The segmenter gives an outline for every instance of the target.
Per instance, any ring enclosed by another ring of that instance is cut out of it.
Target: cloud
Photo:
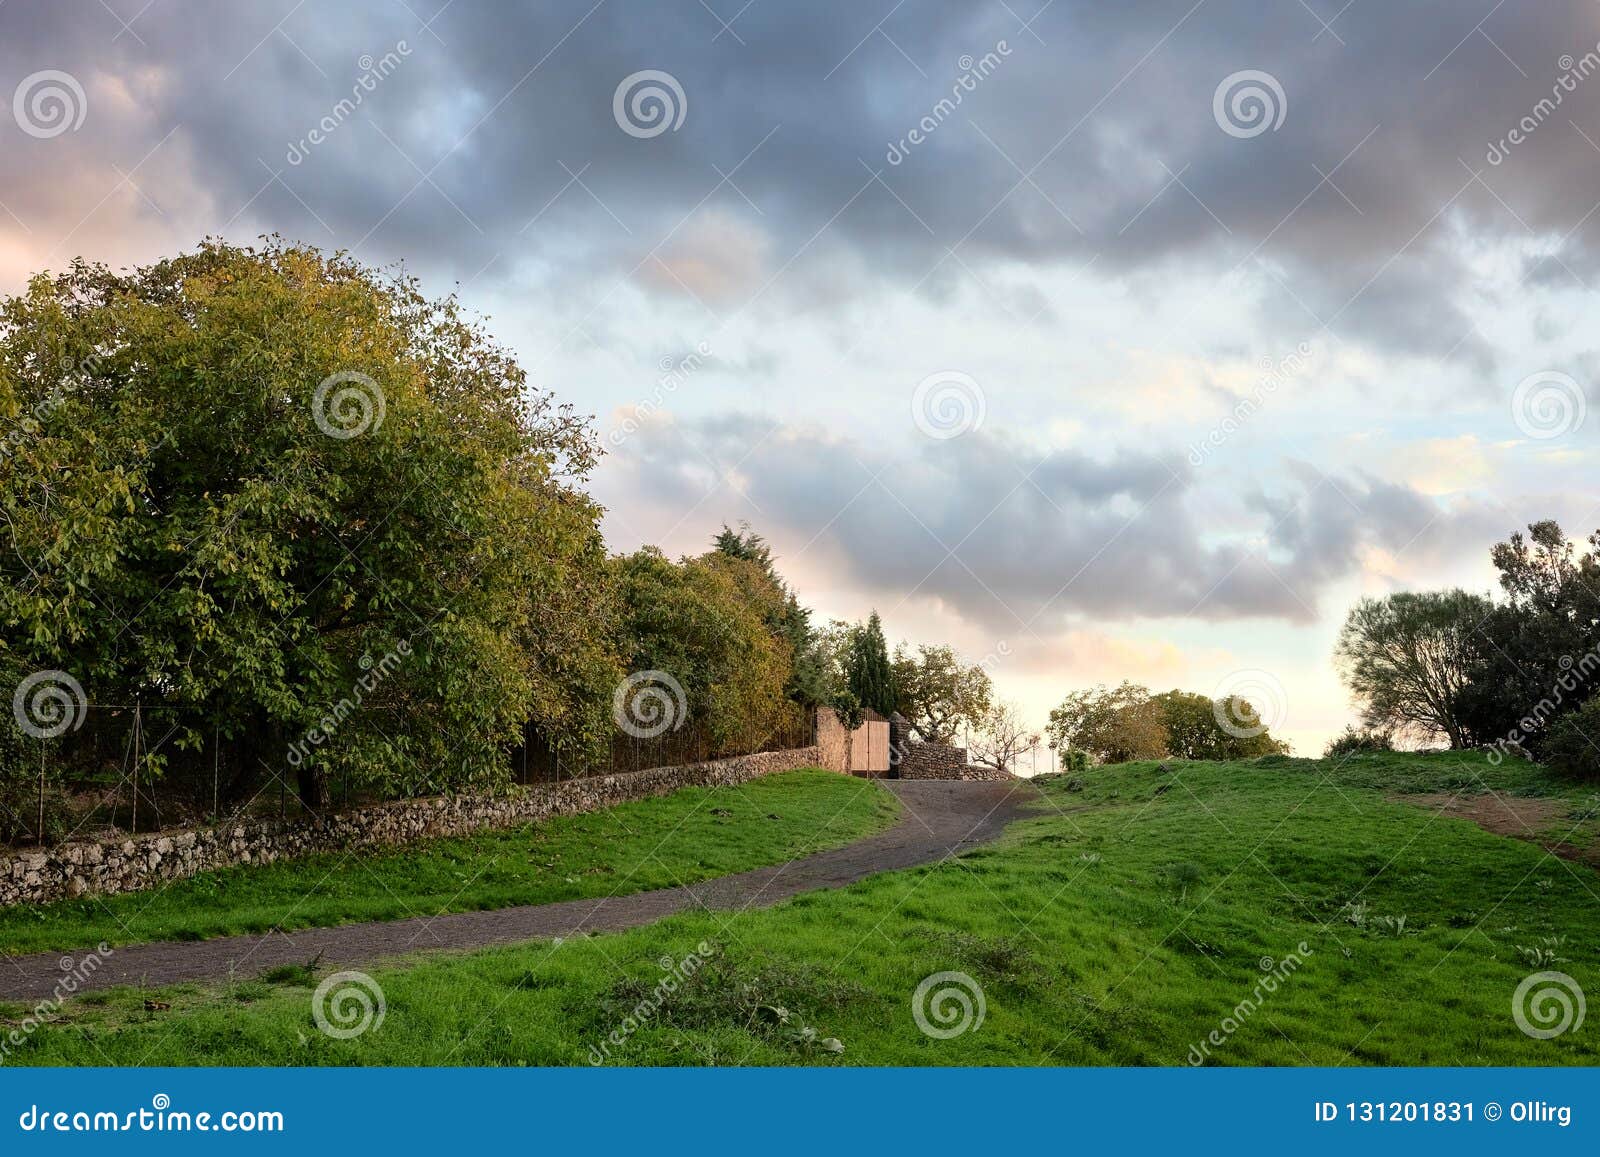
[[[1595,26],[1579,0],[1543,6],[1540,18],[1387,5],[1344,12],[1328,27],[1299,5],[1130,3],[1091,10],[1052,5],[1027,27],[1008,8],[932,0],[878,17],[853,5],[752,5],[724,29],[708,11],[673,12],[646,0],[442,8],[426,25],[405,6],[326,6],[287,14],[173,2],[142,11],[129,34],[46,0],[17,0],[0,11],[0,60],[8,77],[48,64],[88,79],[92,109],[81,134],[24,145],[27,170],[56,186],[81,155],[102,154],[128,167],[163,140],[194,158],[193,181],[237,228],[264,227],[467,276],[562,257],[546,274],[667,246],[638,267],[645,288],[728,306],[759,291],[767,264],[797,266],[779,292],[804,292],[828,250],[929,293],[940,292],[936,264],[953,252],[967,266],[1096,262],[1102,276],[1159,276],[1202,255],[1213,278],[1233,268],[1264,282],[1263,319],[1303,326],[1308,317],[1386,349],[1446,356],[1482,370],[1493,360],[1461,297],[1469,247],[1486,236],[1539,241],[1545,250],[1527,278],[1593,271],[1599,217],[1583,218],[1600,159],[1574,126],[1600,124],[1600,78],[1584,79],[1496,166],[1489,149],[1558,88],[1559,59],[1594,49]],[[671,72],[686,93],[683,127],[642,141],[614,123],[611,95],[622,78],[645,67]],[[1247,69],[1270,73],[1285,94],[1282,124],[1247,140],[1223,131],[1212,98],[1224,78]],[[406,56],[299,165],[285,153],[356,89],[362,62],[406,44]],[[54,242],[74,210],[11,188],[11,209]],[[958,93],[934,131],[897,166],[885,160],[886,147]],[[996,67],[964,89],[962,61],[988,54]],[[215,229],[216,214],[193,213],[196,231]]]
[[[722,516],[747,517],[806,552],[824,548],[849,570],[850,581],[885,597],[938,601],[991,630],[1052,634],[1085,617],[1122,621],[1158,619],[1314,621],[1324,592],[1359,573],[1370,552],[1435,560],[1485,550],[1487,527],[1503,529],[1504,515],[1472,505],[1443,506],[1411,487],[1365,474],[1331,477],[1304,463],[1288,462],[1272,486],[1238,499],[1201,483],[1183,459],[1134,450],[1043,452],[986,430],[895,456],[858,439],[745,413],[713,418],[655,422],[636,433],[607,465],[607,485],[664,511],[693,512],[698,523]],[[724,484],[741,509],[729,513],[714,497]],[[1239,528],[1219,536],[1218,525]]]

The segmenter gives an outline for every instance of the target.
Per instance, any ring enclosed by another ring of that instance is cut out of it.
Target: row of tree
[[[1542,760],[1572,774],[1600,775],[1600,595],[1600,533],[1591,536],[1581,552],[1554,521],[1540,521],[1491,548],[1491,559],[1499,575],[1499,598],[1458,589],[1400,593],[1362,600],[1351,610],[1339,636],[1335,656],[1371,736],[1346,737],[1346,744],[1366,740],[1381,747],[1393,737],[1422,743],[1443,741],[1453,748],[1485,747],[1501,755],[1514,753]]]
[[[320,809],[334,784],[368,795],[403,796],[503,783],[518,752],[535,746],[571,764],[605,761],[619,738],[619,696],[638,673],[665,672],[671,728],[690,727],[712,754],[756,749],[814,705],[834,706],[849,720],[906,706],[922,739],[942,740],[995,719],[988,675],[938,647],[889,654],[881,622],[816,624],[778,572],[768,545],[749,528],[725,528],[705,554],[673,560],[653,547],[609,557],[585,482],[600,450],[589,422],[543,390],[452,300],[427,300],[411,279],[387,277],[348,259],[270,239],[256,248],[209,241],[193,253],[123,273],[79,262],[0,305],[0,663],[0,679],[16,710],[0,719],[0,816],[30,813],[41,766],[38,736],[51,738],[49,768],[93,778],[136,756],[142,775],[206,785],[193,794],[224,804],[247,799],[289,765],[302,801]]]

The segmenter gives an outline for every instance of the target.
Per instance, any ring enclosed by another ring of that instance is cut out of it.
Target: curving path
[[[895,826],[879,835],[782,864],[704,881],[694,885],[620,896],[284,932],[245,935],[194,942],[161,942],[117,948],[78,990],[140,984],[155,987],[180,982],[252,977],[272,967],[319,958],[324,965],[351,966],[421,950],[474,948],[520,941],[629,929],[690,908],[736,910],[768,906],[805,891],[842,887],[872,874],[933,862],[994,839],[1039,796],[1026,782],[880,781],[901,800],[902,816]],[[61,975],[62,953],[42,953],[0,960],[0,999],[33,1003],[51,996]]]

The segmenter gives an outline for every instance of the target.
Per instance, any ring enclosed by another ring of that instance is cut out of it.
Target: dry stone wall
[[[968,764],[967,748],[912,741],[906,743],[899,749],[897,767],[900,778],[976,781],[1002,781],[1016,779],[1011,773]]]
[[[315,821],[250,820],[215,827],[105,841],[81,842],[0,856],[0,905],[47,902],[86,895],[137,891],[207,870],[245,864],[260,864],[308,854],[400,845],[420,839],[454,836],[604,808],[625,801],[663,795],[688,786],[716,787],[737,785],[767,774],[825,764],[821,747],[813,746],[688,765],[595,777],[519,789],[500,795],[468,795],[393,802],[331,815]]]

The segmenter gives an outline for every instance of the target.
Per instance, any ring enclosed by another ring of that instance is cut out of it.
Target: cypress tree
[[[865,626],[857,629],[852,639],[849,656],[848,687],[861,704],[887,717],[896,710],[897,696],[892,669],[880,617],[874,609]]]

